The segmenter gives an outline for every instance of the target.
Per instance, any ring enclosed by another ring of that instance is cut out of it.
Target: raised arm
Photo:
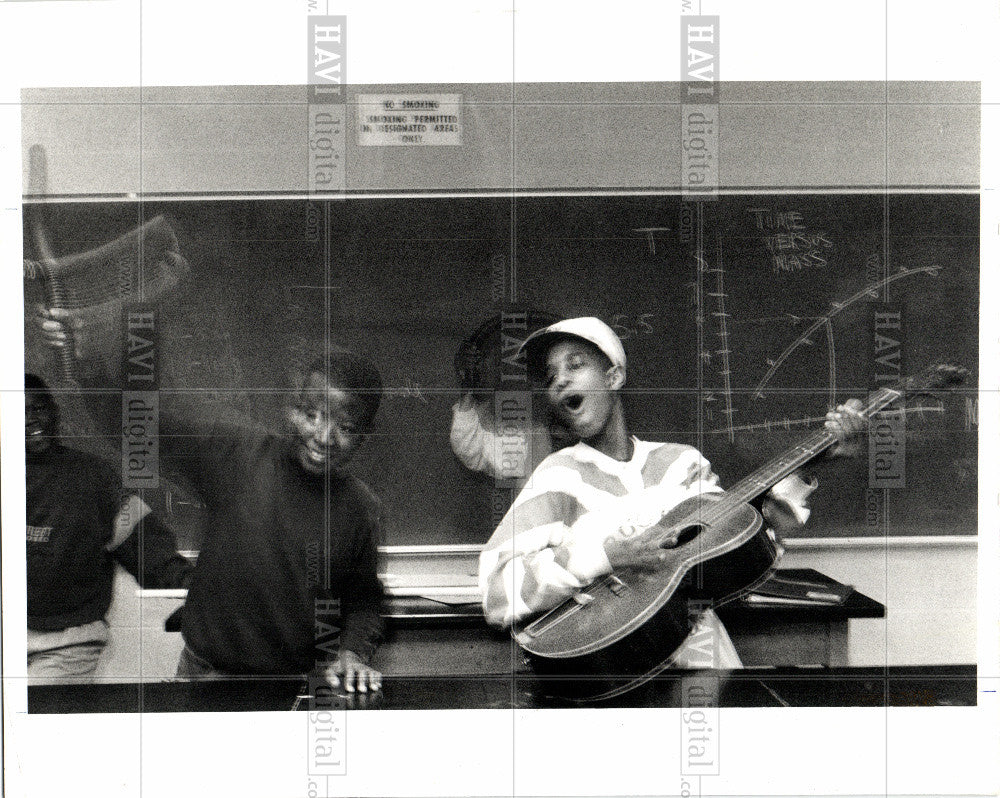
[[[125,344],[122,330],[108,325],[93,323],[88,316],[75,311],[37,306],[36,319],[45,343],[56,350],[73,344],[82,388],[86,389],[92,417],[106,435],[116,439],[128,434],[128,407],[123,407],[121,396],[122,380],[120,352]],[[226,447],[234,440],[233,430],[240,426],[231,415],[224,415],[219,408],[208,403],[186,399],[177,392],[165,391],[158,395],[160,399],[155,419],[159,452],[171,469],[182,473],[201,488],[209,459],[224,459]],[[136,416],[144,423],[150,414],[144,404],[135,408]]]
[[[471,394],[467,393],[454,405],[450,433],[450,441],[453,452],[467,469],[495,477],[500,473],[501,457],[497,435],[484,427],[477,407]]]

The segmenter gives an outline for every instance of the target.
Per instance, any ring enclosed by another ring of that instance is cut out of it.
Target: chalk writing
[[[882,269],[882,258],[881,254],[877,252],[873,252],[867,257],[865,273],[866,277],[866,283],[876,283],[879,281]],[[878,298],[876,292],[872,298]]]
[[[505,288],[508,282],[507,277],[507,258],[505,255],[497,254],[491,258],[491,299],[494,304],[502,303],[505,295]]]
[[[411,379],[407,379],[403,385],[398,387],[393,387],[386,390],[386,395],[392,397],[415,398],[425,404],[430,404],[424,393],[419,383]]]
[[[245,396],[238,386],[243,384],[244,376],[232,344],[231,336],[228,331],[216,328],[198,328],[196,332],[183,334],[179,337],[186,341],[186,345],[192,353],[198,353],[188,360],[188,364],[197,369],[198,378],[192,380],[211,386],[201,394],[202,398],[242,407],[245,403]]]
[[[611,326],[622,341],[642,335],[648,335],[655,332],[651,322],[656,316],[652,313],[644,313],[635,315],[619,313],[613,316]]]
[[[643,228],[634,228],[634,232],[644,233],[646,237],[650,254],[656,254],[654,234],[658,232],[669,232],[670,228],[666,227],[645,227]]]
[[[800,212],[793,210],[780,212],[765,208],[751,208],[747,211],[752,215],[757,229],[763,233],[762,239],[772,257],[772,271],[776,273],[801,271],[806,268],[821,268],[826,266],[825,250],[831,249],[834,245],[825,231],[808,229]]]
[[[164,505],[166,512],[170,517],[184,511],[180,508],[191,508],[195,511],[200,511],[206,509],[206,505],[202,502],[196,499],[190,499],[173,490],[168,489],[164,491]]]

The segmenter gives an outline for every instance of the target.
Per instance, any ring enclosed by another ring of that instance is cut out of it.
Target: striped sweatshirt
[[[603,545],[608,536],[629,536],[657,522],[662,515],[685,500],[705,492],[721,492],[719,481],[707,460],[695,448],[681,444],[644,442],[633,437],[634,451],[629,462],[618,461],[581,442],[552,454],[542,461],[482,551],[479,576],[486,619],[492,625],[503,627],[555,606],[591,582],[612,571]],[[801,524],[809,516],[804,501],[816,484],[807,484],[794,474],[773,488],[770,498],[779,502]]]

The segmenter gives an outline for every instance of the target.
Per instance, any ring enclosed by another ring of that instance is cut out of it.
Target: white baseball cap
[[[526,338],[519,348],[519,354],[524,351],[528,368],[530,373],[541,368],[543,364],[539,361],[547,350],[549,342],[556,336],[573,336],[591,343],[607,356],[613,365],[620,367],[624,374],[626,366],[626,356],[621,340],[609,326],[596,317],[578,317],[557,322],[534,332]]]

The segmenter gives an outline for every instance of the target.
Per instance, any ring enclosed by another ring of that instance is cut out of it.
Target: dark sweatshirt
[[[114,521],[122,499],[121,480],[109,464],[90,454],[53,444],[44,454],[29,454],[26,460],[27,564],[27,598],[28,628],[39,631],[57,631],[103,619],[111,603],[116,559],[145,587],[184,587],[192,567],[175,551],[174,535],[150,514],[126,540],[109,552],[106,547],[112,542]]]
[[[185,429],[169,423],[170,435],[161,435],[161,451],[172,455],[172,464],[194,479],[208,510],[208,528],[183,613],[182,632],[188,647],[220,671],[239,674],[303,674],[323,665],[345,647],[369,662],[381,637],[380,607],[384,590],[377,576],[377,544],[380,534],[380,503],[363,482],[345,473],[327,477],[308,474],[291,458],[288,443],[275,435],[218,425],[206,430]]]

